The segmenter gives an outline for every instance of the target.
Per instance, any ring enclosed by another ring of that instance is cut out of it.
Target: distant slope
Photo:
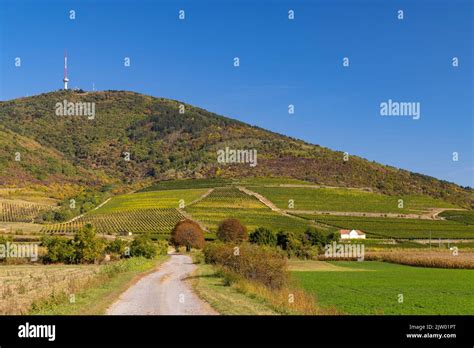
[[[57,169],[52,170],[46,158],[35,166],[20,168],[25,180],[42,180],[42,173],[51,181],[58,175],[61,180],[80,180],[82,170],[103,173],[109,178],[129,183],[151,178],[158,180],[177,178],[208,177],[235,177],[260,176],[289,177],[325,185],[355,187],[368,187],[387,194],[420,194],[442,199],[464,207],[474,207],[473,192],[451,183],[444,182],[431,177],[383,165],[353,156],[347,161],[343,161],[343,152],[337,152],[255,127],[185,104],[185,114],[179,112],[179,102],[130,92],[116,91],[85,93],[70,91],[58,91],[0,103],[0,122],[11,131],[59,153],[58,164],[69,168],[72,164],[76,171],[59,174]],[[216,151],[227,146],[233,149],[258,149],[258,165],[251,168],[248,164],[226,165],[217,163]],[[55,116],[55,104],[64,100],[71,102],[96,102],[96,116],[93,121],[83,116]],[[6,177],[17,175],[18,166],[4,165]],[[124,152],[129,152],[131,156],[130,162],[124,160]],[[7,160],[2,152],[0,161]]]

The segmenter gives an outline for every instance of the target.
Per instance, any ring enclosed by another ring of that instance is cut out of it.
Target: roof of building
[[[365,235],[365,233],[359,230],[351,230],[344,229],[340,230],[340,233],[343,234],[348,234],[353,231],[354,231],[359,235]]]

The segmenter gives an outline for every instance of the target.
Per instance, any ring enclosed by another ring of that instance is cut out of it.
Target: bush
[[[160,255],[167,255],[168,253],[168,249],[169,245],[168,241],[164,240],[158,240],[156,243],[157,254]]]
[[[47,252],[43,259],[46,262],[53,263],[60,262],[69,264],[70,263],[77,263],[76,254],[76,249],[72,240],[60,237],[54,236],[56,237],[44,237],[41,244],[47,248]]]
[[[107,247],[106,248],[106,252],[112,254],[116,254],[121,256],[129,256],[127,255],[126,254],[127,248],[129,244],[128,242],[122,239],[118,238],[116,238],[116,239],[108,243]]]
[[[254,232],[250,233],[249,238],[249,242],[261,245],[276,246],[277,242],[277,238],[276,237],[271,230],[268,229],[263,227],[258,227]]]
[[[103,255],[105,247],[105,241],[97,237],[95,229],[91,224],[86,224],[85,227],[77,232],[74,238],[74,244],[76,251],[76,260],[81,263],[94,263],[99,258]]]
[[[151,238],[148,234],[143,234],[136,237],[132,242],[130,246],[130,253],[132,257],[142,256],[149,259],[154,258],[157,254],[157,246],[153,242]]]
[[[219,224],[217,232],[217,238],[224,242],[230,242],[239,243],[243,241],[248,239],[247,229],[242,225],[238,219],[231,218],[224,220]]]
[[[303,243],[307,245],[316,246],[321,248],[327,243],[327,239],[325,235],[321,232],[317,230],[313,227],[309,227],[305,232],[303,235]]]
[[[182,246],[186,246],[186,251],[190,251],[191,248],[202,249],[205,243],[204,234],[199,224],[194,221],[187,219],[178,222],[175,226],[171,233],[171,244],[176,247]]]
[[[286,270],[287,264],[286,257],[275,249],[268,247],[244,243],[238,247],[225,243],[215,242],[207,244],[204,250],[205,262],[219,265],[249,280],[259,282],[272,289],[279,289],[286,285],[288,281],[288,274]]]

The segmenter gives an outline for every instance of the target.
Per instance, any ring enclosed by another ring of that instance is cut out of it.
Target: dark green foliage
[[[130,256],[137,257],[141,256],[149,259],[154,258],[157,254],[157,247],[148,234],[143,234],[136,237],[132,242],[130,246]]]
[[[99,260],[99,259],[103,254],[105,246],[104,240],[96,236],[96,232],[92,225],[88,224],[85,227],[77,232],[74,238],[74,244],[76,251],[76,259],[81,263],[93,263]]]
[[[77,263],[77,255],[75,246],[72,240],[61,237],[53,236],[55,237],[45,237],[42,241],[42,245],[47,248],[47,252],[44,257],[44,261],[48,263],[63,263],[70,264]]]
[[[272,231],[268,229],[263,227],[259,227],[249,235],[249,242],[261,245],[276,246],[277,242],[277,239],[275,235]]]
[[[129,244],[128,242],[122,239],[118,238],[117,238],[107,244],[105,251],[108,253],[119,255],[122,257],[126,256],[130,256],[126,254],[128,249],[127,248]]]

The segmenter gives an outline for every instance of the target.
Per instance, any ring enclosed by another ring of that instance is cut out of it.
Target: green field
[[[335,307],[343,314],[370,314],[437,315],[456,314],[473,315],[474,309],[474,270],[423,268],[378,262],[363,262],[330,262],[334,265],[347,267],[347,271],[296,271],[291,273],[296,284],[308,292],[316,296],[318,304],[324,307]],[[398,295],[403,293],[403,303],[398,302]]]
[[[201,222],[212,231],[216,231],[219,222],[227,218],[237,218],[246,226],[249,231],[261,226],[269,228],[276,232],[280,230],[302,232],[306,230],[310,223],[299,219],[283,216],[271,210],[255,198],[239,191],[237,188],[230,187],[224,188],[216,188],[209,196],[195,204],[190,206],[185,209],[194,218]]]
[[[271,201],[278,207],[282,209],[289,209],[289,200],[294,200],[294,210],[332,211],[351,212],[365,212],[398,213],[402,214],[411,213],[421,213],[425,211],[429,208],[437,207],[442,208],[451,208],[456,207],[451,204],[443,201],[424,196],[409,195],[401,196],[391,196],[354,189],[338,188],[322,188],[280,187],[268,187],[248,186],[249,189],[262,195]],[[403,199],[403,208],[398,208],[398,200]]]
[[[454,221],[440,220],[409,219],[401,218],[382,218],[362,217],[342,216],[297,214],[301,216],[312,219],[318,222],[343,229],[358,229],[366,232],[369,236],[378,237],[407,238],[430,238],[431,231],[431,238],[474,238],[474,225],[466,225]]]
[[[89,212],[89,214],[103,214],[117,212],[131,211],[156,208],[179,208],[179,203],[182,199],[186,205],[197,199],[207,192],[207,189],[184,189],[182,190],[170,190],[134,193],[122,195],[113,198],[99,209]]]
[[[233,181],[230,179],[217,178],[213,179],[209,179],[188,179],[176,180],[162,181],[154,184],[139,191],[140,192],[145,192],[167,190],[190,189],[207,188],[211,188],[225,186],[232,184]]]
[[[455,221],[461,223],[470,225],[474,225],[474,211],[451,211],[447,210],[439,214],[439,216],[443,217],[449,220]]]

